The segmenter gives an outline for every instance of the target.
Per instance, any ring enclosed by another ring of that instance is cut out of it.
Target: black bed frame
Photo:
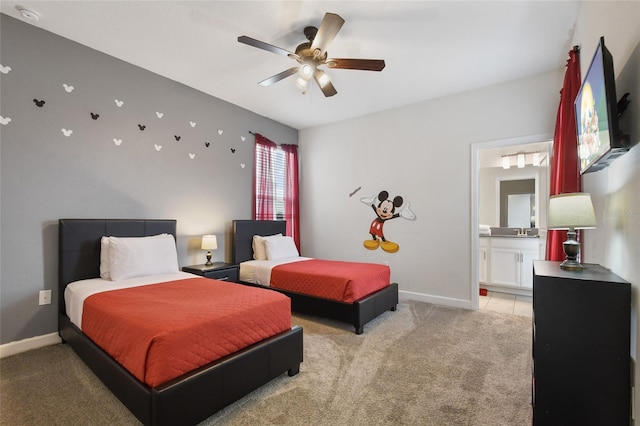
[[[349,323],[354,326],[356,334],[362,334],[364,330],[364,325],[370,321],[388,310],[395,311],[398,303],[398,284],[393,282],[389,286],[352,303],[346,303],[278,289],[274,289],[290,297],[292,310],[296,312],[319,316]],[[253,259],[253,251],[252,242],[254,234],[265,236],[281,233],[285,236],[286,226],[286,221],[238,220],[233,220],[233,264],[239,264],[244,261]],[[243,284],[260,286],[255,284],[243,282]]]
[[[123,404],[145,425],[182,425],[195,424],[199,422],[285,372],[290,376],[296,375],[303,359],[303,333],[301,327],[295,326],[290,330],[267,339],[226,357],[201,367],[162,385],[152,388],[138,380],[73,325],[66,314],[64,296],[64,289],[71,281],[99,277],[100,243],[101,236],[130,236],[139,237],[167,233],[176,236],[176,220],[72,219],[59,219],[59,334]]]

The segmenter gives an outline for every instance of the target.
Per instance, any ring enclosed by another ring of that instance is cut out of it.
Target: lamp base
[[[207,263],[206,261],[205,266],[211,266],[214,264],[211,261],[212,256],[210,250],[207,254],[206,259],[207,257]]]
[[[567,260],[563,261],[560,265],[560,268],[564,270],[576,271],[580,271],[584,269],[584,267],[578,262],[574,260],[565,259]]]
[[[566,259],[561,263],[560,268],[564,270],[576,271],[580,271],[584,269],[582,265],[576,260],[579,254],[580,247],[580,243],[576,239],[576,233],[574,229],[570,229],[567,234],[567,240],[563,244],[563,248],[565,255]]]

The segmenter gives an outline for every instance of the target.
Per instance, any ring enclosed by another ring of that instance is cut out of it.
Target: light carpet
[[[284,374],[202,422],[201,425],[436,425],[531,425],[531,318],[485,311],[470,311],[411,301],[399,303],[397,311],[385,313],[365,326],[364,335],[355,335],[351,326],[339,322],[294,314],[293,323],[304,327],[304,361],[297,376],[290,377]],[[0,424],[13,425],[136,425],[138,421],[101,383],[67,345],[54,345],[0,360]]]

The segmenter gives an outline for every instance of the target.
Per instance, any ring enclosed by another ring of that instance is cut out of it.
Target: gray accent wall
[[[59,218],[140,218],[177,219],[179,266],[204,263],[206,254],[199,249],[201,234],[217,234],[219,249],[213,252],[213,261],[229,260],[231,220],[251,218],[254,137],[249,131],[258,132],[279,143],[298,144],[298,134],[296,130],[181,84],[7,16],[0,15],[1,46],[0,53],[0,117],[1,196],[0,215],[1,258],[0,285],[1,344],[57,332],[57,251]],[[38,291],[52,289],[52,305],[38,306]]]

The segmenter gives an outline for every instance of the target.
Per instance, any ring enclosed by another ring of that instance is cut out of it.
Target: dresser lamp
[[[212,266],[213,264],[211,261],[212,256],[211,254],[211,250],[217,250],[217,239],[215,235],[202,235],[201,248],[203,250],[208,250],[207,255],[207,262],[204,264],[207,266]]]
[[[589,193],[567,193],[553,196],[550,197],[548,212],[548,228],[556,230],[568,230],[567,235],[567,239],[563,244],[563,248],[566,258],[560,266],[563,270],[579,271],[584,267],[577,260],[580,249],[580,244],[576,239],[576,229],[592,229],[596,227],[596,220],[591,198]]]

